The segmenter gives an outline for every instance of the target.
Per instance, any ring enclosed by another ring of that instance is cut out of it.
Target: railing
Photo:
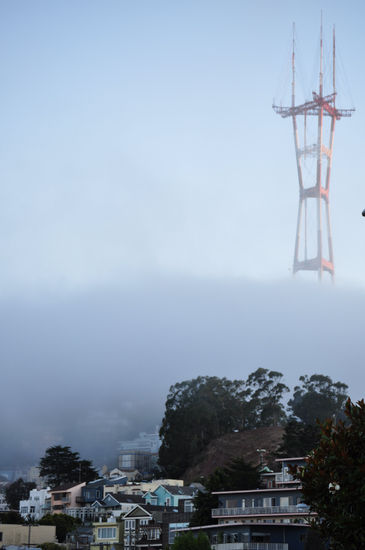
[[[223,517],[230,516],[255,515],[287,514],[299,514],[301,515],[309,513],[309,507],[301,504],[299,508],[297,505],[281,506],[261,507],[229,508],[224,508],[212,509],[212,517],[225,516]]]
[[[296,481],[299,483],[299,480],[295,478],[290,474],[280,472],[282,473],[276,473],[275,476],[275,482],[278,483],[282,483]]]
[[[54,501],[57,502],[69,503],[71,499],[70,500],[70,496],[66,496],[56,495],[54,497]]]
[[[212,550],[288,550],[288,543],[274,543],[252,542],[240,542],[238,543],[230,543],[216,544],[212,544]]]

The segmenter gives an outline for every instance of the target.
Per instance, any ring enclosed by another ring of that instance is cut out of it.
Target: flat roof
[[[226,491],[212,492],[212,494],[220,495],[227,494],[235,494],[265,492],[273,492],[277,491],[281,492],[286,491],[299,491],[301,488],[301,486],[297,487],[294,487],[272,488],[245,490]]]
[[[299,457],[283,458],[279,458],[275,459],[275,462],[279,462],[303,460],[307,460],[308,457],[306,456],[304,457]]]
[[[296,527],[310,527],[310,524],[304,523],[300,524],[296,523],[287,523],[281,522],[283,523],[277,522],[273,523],[251,522],[247,523],[232,523],[234,522],[208,525],[193,527],[188,527],[176,529],[171,529],[172,532],[194,531],[199,530],[205,530],[217,528],[223,528],[232,527],[236,528],[239,526],[255,526],[255,527],[259,526],[263,527],[264,526],[270,526],[270,527],[274,526],[281,527],[285,526]]]

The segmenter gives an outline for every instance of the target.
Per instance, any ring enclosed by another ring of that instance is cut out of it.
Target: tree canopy
[[[282,381],[283,376],[280,372],[266,370],[268,369],[260,368],[250,374],[247,380],[246,385],[248,393],[250,409],[253,419],[248,427],[261,426],[275,426],[281,424],[286,418],[285,410],[282,402],[283,394],[290,390]]]
[[[32,482],[26,482],[21,478],[20,478],[6,487],[5,492],[6,501],[10,509],[17,511],[19,510],[19,504],[20,500],[24,500],[29,498],[29,494],[30,490],[36,488],[36,484]]]
[[[182,475],[186,468],[194,463],[196,457],[210,441],[220,436],[233,431],[253,428],[259,426],[275,425],[285,420],[285,411],[282,401],[283,393],[289,389],[281,382],[282,373],[260,368],[249,376],[247,381],[205,376],[181,382],[171,386],[167,397],[165,412],[160,431],[162,442],[159,453],[159,463],[168,475],[177,477]]]
[[[223,378],[205,376],[180,382],[170,387],[166,402],[165,412],[160,431],[160,435],[162,442],[159,453],[159,464],[166,475],[174,477],[181,477],[186,469],[195,464],[201,452],[212,440],[232,431],[240,431],[265,426],[285,425],[286,430],[281,451],[291,456],[306,455],[318,442],[318,429],[316,423],[317,417],[321,420],[332,416],[341,417],[346,399],[347,385],[340,382],[333,382],[330,377],[319,374],[301,376],[299,380],[301,384],[295,387],[293,395],[288,404],[293,415],[288,419],[283,401],[285,395],[289,390],[282,380],[283,376],[280,372],[263,368],[259,368],[248,376],[247,380],[230,380]]]
[[[282,443],[276,454],[277,456],[286,457],[300,457],[307,456],[313,449],[317,447],[320,439],[320,429],[318,424],[312,425],[303,423],[291,418],[288,421],[285,427]]]
[[[333,419],[326,420],[321,426],[321,437],[319,445],[309,456],[307,464],[301,473],[302,491],[305,501],[317,515],[314,524],[324,540],[330,540],[331,547],[335,550],[357,550],[365,547],[365,486],[364,482],[365,468],[365,404],[363,399],[354,405],[349,399],[345,407],[346,422],[341,420],[335,423]]]
[[[92,481],[98,477],[97,471],[93,467],[91,461],[87,460],[81,460],[78,452],[73,452],[69,446],[61,446],[57,445],[47,449],[44,456],[40,461],[40,475],[46,478],[49,485],[53,488],[59,485],[76,482]]]
[[[67,534],[71,532],[81,524],[80,520],[72,517],[66,514],[47,514],[37,522],[41,525],[52,525],[56,526],[56,536],[59,543],[65,542]]]
[[[301,385],[294,388],[293,398],[289,400],[288,405],[292,411],[294,416],[306,424],[315,425],[317,419],[322,422],[326,419],[330,418],[334,415],[339,416],[343,415],[343,409],[348,396],[347,394],[348,386],[341,382],[333,382],[330,377],[319,374],[315,374],[310,377],[306,375],[299,378]]]
[[[242,387],[242,382],[206,376],[178,383],[171,387],[166,401],[166,408],[160,431],[162,442],[159,453],[159,463],[169,475],[178,477],[193,462],[193,458],[213,439],[236,428],[238,418],[240,414],[240,400],[238,395]]]

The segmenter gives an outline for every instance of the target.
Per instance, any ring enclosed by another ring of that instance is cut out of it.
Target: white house
[[[49,488],[37,490],[38,489],[32,489],[29,494],[29,499],[25,500],[21,500],[19,504],[19,512],[21,516],[25,519],[39,520],[45,514],[46,502],[51,497]]]

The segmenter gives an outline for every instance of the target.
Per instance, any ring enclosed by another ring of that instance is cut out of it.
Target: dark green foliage
[[[222,480],[224,485],[223,490],[257,489],[260,484],[260,476],[258,468],[246,463],[243,458],[236,457],[227,467],[223,468],[224,475]]]
[[[286,425],[283,437],[283,442],[277,453],[277,456],[286,457],[298,457],[305,456],[318,445],[320,438],[320,429],[318,424],[314,425],[307,425],[294,419],[290,419]]]
[[[20,500],[28,499],[30,490],[36,488],[36,484],[32,482],[26,482],[21,478],[6,487],[5,494],[7,503],[10,509],[15,510],[19,510],[19,504]]]
[[[299,378],[302,384],[294,388],[293,398],[287,402],[294,415],[306,424],[315,425],[317,419],[322,422],[327,418],[331,418],[335,415],[338,419],[343,413],[343,408],[347,398],[347,392],[348,386],[340,382],[333,382],[330,377],[318,374],[315,374],[310,377],[306,375]]]
[[[190,532],[186,532],[188,533],[181,534],[177,536],[173,544],[170,548],[173,550],[210,550],[211,548],[208,537],[203,533],[199,533],[196,537]]]
[[[237,381],[230,381],[224,378],[220,379],[216,377],[199,377],[195,379],[178,383],[171,387],[167,397],[165,414],[160,431],[162,442],[159,453],[159,464],[169,476],[179,477],[187,467],[191,465],[198,454],[210,441],[232,430],[237,427],[237,420],[240,416],[240,400],[238,395],[244,383]]]
[[[302,491],[305,501],[318,516],[313,522],[324,540],[329,540],[332,550],[357,550],[365,547],[365,434],[365,404],[363,399],[355,405],[349,399],[346,404],[345,411],[347,422],[339,421],[336,425],[332,419],[324,421],[321,428],[321,439],[318,447],[311,454],[305,467],[301,473],[302,485]]]
[[[64,514],[47,514],[37,522],[41,525],[56,525],[56,535],[58,542],[63,543],[66,539],[66,535],[71,532],[80,525],[80,520],[74,518],[68,515]]]
[[[21,524],[25,523],[23,517],[18,513],[20,512],[15,511],[11,510],[13,511],[8,511],[0,513],[0,522],[4,524]]]
[[[48,543],[39,544],[42,549],[43,550],[65,550],[66,548],[66,546],[50,542],[46,542]]]
[[[167,475],[174,477],[180,477],[188,466],[193,465],[196,458],[209,442],[218,437],[234,430],[241,430],[261,426],[277,425],[285,419],[285,414],[281,399],[287,387],[280,382],[282,375],[278,372],[259,369],[250,375],[247,381],[239,380],[230,381],[225,378],[211,377],[199,377],[195,379],[182,382],[170,387],[166,402],[166,408],[160,431],[162,442],[159,453],[159,464]]]
[[[211,510],[218,507],[218,497],[212,493],[218,491],[224,491],[246,489],[255,489],[259,487],[260,483],[260,477],[258,468],[246,463],[242,458],[236,458],[226,467],[222,468],[218,468],[203,482],[207,491],[204,493],[199,491],[194,500],[195,511],[191,520],[190,526],[198,526],[216,523],[211,516]]]
[[[97,479],[98,475],[96,471],[93,467],[91,461],[85,460],[81,460],[78,452],[73,452],[69,446],[54,446],[47,449],[45,455],[40,461],[40,475],[47,478],[47,481],[52,488],[67,483],[88,482]]]
[[[260,368],[249,375],[246,384],[248,390],[250,415],[251,415],[249,427],[264,426],[274,426],[282,424],[286,418],[285,411],[282,402],[283,394],[290,390],[285,384],[281,382],[283,376],[282,373],[275,371],[269,371],[268,369]]]
[[[317,530],[310,528],[307,533],[304,545],[304,550],[326,550],[325,544],[323,542]]]

